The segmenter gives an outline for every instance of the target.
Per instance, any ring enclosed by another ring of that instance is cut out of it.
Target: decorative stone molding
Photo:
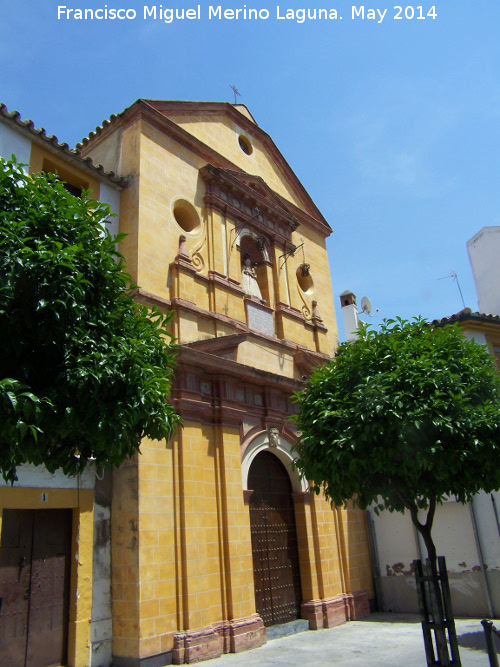
[[[295,504],[302,504],[306,505],[312,504],[313,496],[312,492],[306,491],[301,491],[303,492],[292,493],[292,497]]]
[[[229,335],[195,341],[184,344],[188,347],[206,352],[210,354],[217,355],[225,354],[235,352],[240,344],[246,340],[248,336],[245,332],[238,334],[231,334]]]
[[[322,318],[320,316],[318,308],[318,304],[316,300],[312,300],[312,320],[313,324],[322,324],[323,322]]]
[[[297,493],[307,490],[307,482],[300,475],[298,471],[291,466],[294,460],[294,455],[292,451],[292,444],[295,438],[290,438],[290,442],[288,441],[289,433],[285,433],[284,429],[278,433],[279,439],[276,446],[271,447],[269,440],[269,434],[267,429],[259,434],[254,436],[243,449],[242,461],[241,463],[242,485],[243,489],[248,489],[248,476],[251,464],[256,456],[263,451],[271,451],[278,458],[288,471],[293,491]]]
[[[345,595],[346,601],[349,611],[349,620],[358,620],[366,617],[370,615],[370,610],[368,596],[366,591],[360,591],[355,593]]]
[[[245,173],[226,169],[208,164],[200,170],[200,174],[205,181],[207,190],[204,199],[206,205],[220,210],[234,219],[243,222],[254,230],[258,236],[273,233],[282,245],[291,240],[291,234],[299,225],[299,221],[282,200],[259,176],[252,176]],[[255,217],[254,212],[257,207],[259,215]]]
[[[328,362],[331,358],[326,355],[318,353],[313,353],[309,350],[301,349],[294,354],[294,361],[301,375],[309,376],[313,368],[319,364]]]
[[[366,617],[370,614],[368,597],[365,590],[359,592],[339,595],[333,598],[326,598],[322,600],[313,600],[302,604],[301,609],[302,618],[308,620],[312,630],[335,627],[347,621],[358,620]]]
[[[327,628],[331,628],[342,624],[349,620],[345,602],[344,595],[339,595],[334,598],[319,600],[315,600],[302,604],[301,609],[301,613],[302,617],[309,621],[310,627],[313,630]]]
[[[250,617],[238,620],[229,621],[230,652],[237,653],[261,646],[266,643],[267,639],[266,633],[266,629],[261,618],[257,613]]]
[[[248,490],[244,489],[243,492],[244,503],[245,505],[249,505],[250,503],[251,497],[254,492],[254,490]]]
[[[207,627],[176,634],[174,638],[174,646],[172,660],[174,664],[190,664],[219,657],[224,653],[237,653],[262,646],[266,641],[266,630],[262,620],[257,613],[250,617],[217,623]]]
[[[175,260],[179,260],[181,259],[190,263],[191,263],[191,259],[187,251],[186,241],[187,239],[185,235],[180,235],[179,240],[179,246],[177,255]]]
[[[282,313],[288,316],[301,322],[301,323],[305,323],[304,318],[300,310],[286,304],[282,302],[277,302],[275,310],[276,310],[276,313]]]
[[[271,448],[275,448],[279,446],[280,442],[280,432],[279,428],[275,427],[269,427],[268,429],[268,433],[269,447]]]
[[[174,635],[174,644],[172,660],[174,664],[189,664],[222,656],[223,650],[223,639],[219,633],[211,626],[209,627]]]
[[[223,288],[231,291],[231,292],[240,296],[244,296],[244,292],[239,282],[220,273],[214,270],[210,270],[208,273],[208,277],[210,282],[214,283]]]
[[[186,236],[182,234],[179,238],[179,245],[178,252],[173,263],[174,266],[180,266],[192,273],[196,273],[196,270],[194,266],[187,250],[186,241]]]

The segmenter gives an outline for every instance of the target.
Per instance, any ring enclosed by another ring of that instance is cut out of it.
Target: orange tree
[[[0,469],[6,480],[16,480],[16,467],[24,463],[43,464],[51,471],[61,468],[66,474],[77,474],[91,460],[100,465],[118,464],[139,450],[141,439],[145,436],[155,439],[169,438],[179,418],[166,400],[171,387],[176,347],[165,329],[166,319],[158,310],[149,311],[131,300],[129,276],[124,272],[124,259],[115,249],[117,239],[104,232],[103,221],[109,214],[109,207],[95,202],[84,193],[80,199],[70,195],[63,185],[44,175],[27,176],[15,162],[0,160]]]
[[[499,378],[491,356],[485,347],[466,339],[456,325],[433,329],[419,318],[411,322],[400,320],[385,320],[380,329],[362,328],[358,341],[341,345],[336,357],[330,364],[317,368],[303,390],[295,395],[299,413],[294,417],[300,434],[295,448],[298,456],[296,465],[316,493],[322,492],[338,506],[352,499],[363,509],[375,502],[376,508],[402,512],[408,510],[415,526],[424,539],[429,557],[435,561],[436,550],[431,534],[436,505],[451,495],[464,502],[481,489],[487,492],[500,488],[500,409]],[[419,520],[418,510],[427,510],[425,523]]]

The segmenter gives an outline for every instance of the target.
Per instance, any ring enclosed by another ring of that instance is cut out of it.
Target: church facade
[[[90,135],[80,147],[82,154],[130,181],[121,198],[120,230],[128,234],[122,247],[141,302],[173,311],[172,331],[180,346],[177,379],[172,399],[185,424],[171,442],[144,442],[141,455],[114,472],[112,508],[112,544],[113,652],[116,665],[163,656],[179,665],[257,646],[265,641],[265,627],[303,617],[316,629],[365,615],[373,593],[364,512],[333,509],[321,498],[312,496],[291,465],[295,434],[287,419],[295,409],[291,397],[314,366],[330,359],[338,343],[337,331],[325,240],[332,231],[274,144],[244,106],[219,103],[166,102],[140,100]]]
[[[101,174],[119,174],[119,231],[126,234],[121,245],[138,301],[172,313],[171,330],[179,345],[177,373],[171,399],[184,422],[170,442],[143,441],[140,454],[113,471],[102,494],[110,514],[110,543],[98,545],[102,531],[89,536],[86,547],[94,550],[94,567],[88,570],[88,590],[93,590],[92,618],[106,587],[110,592],[103,604],[112,616],[109,638],[90,639],[90,664],[107,664],[97,651],[106,639],[113,665],[124,667],[190,663],[256,647],[266,642],[266,628],[304,618],[314,630],[366,616],[374,595],[365,513],[356,509],[333,508],[321,497],[311,495],[293,466],[295,430],[288,420],[295,408],[292,398],[314,366],[329,360],[337,349],[338,337],[325,241],[331,229],[273,142],[242,104],[139,100],[123,112],[109,119],[78,146],[75,156],[83,165],[100,165]],[[108,573],[96,579],[96,548],[101,548],[101,565],[108,558]],[[70,664],[89,664],[76,657]]]

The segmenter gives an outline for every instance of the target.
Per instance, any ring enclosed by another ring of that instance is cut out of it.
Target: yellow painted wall
[[[249,509],[243,502],[239,429],[187,421],[172,442],[143,441],[140,456],[124,464],[114,474],[112,525],[114,655],[141,658],[172,650],[176,632],[200,629],[223,621],[246,618],[255,612]],[[129,186],[121,195],[120,229],[128,234],[122,248],[132,276],[142,289],[164,299],[179,297],[195,304],[199,310],[179,308],[174,332],[182,343],[235,333],[239,330],[229,321],[211,316],[216,313],[246,323],[243,295],[208,279],[211,270],[235,280],[241,279],[241,257],[235,240],[234,221],[204,207],[205,183],[198,173],[206,162],[150,124],[140,120],[123,130],[121,152],[121,174],[129,178]],[[367,541],[362,512],[333,510],[326,501],[315,497],[310,504],[295,505],[304,600],[318,600],[365,589],[373,596]],[[284,264],[277,247],[267,272],[269,306],[284,302],[311,320],[313,299],[317,301],[319,311],[328,332],[316,332],[291,314],[283,314],[281,337],[331,355],[338,342],[334,306],[325,241],[317,232],[302,225],[293,234],[293,244],[305,247]],[[179,124],[249,173],[260,175],[275,192],[301,206],[292,188],[256,139],[252,156],[245,156],[238,143],[239,128],[224,118],[178,117]],[[251,338],[240,344],[233,358],[241,364],[289,377],[298,375],[291,352],[277,344]],[[201,224],[192,233],[184,231],[174,219],[173,207],[180,196],[193,203]],[[295,272],[304,259],[310,265],[314,288],[308,294],[301,290]],[[180,235],[184,233],[192,268],[172,264],[178,252]],[[110,137],[109,144],[114,151],[117,143]]]
[[[157,129],[143,122],[135,124],[123,133],[122,166],[126,165],[131,179],[130,187],[122,194],[121,220],[124,233],[128,234],[122,249],[133,277],[143,289],[162,298],[180,297],[192,302],[205,311],[217,312],[245,323],[246,316],[242,297],[219,285],[209,285],[206,278],[210,269],[224,275],[226,271],[223,246],[225,242],[230,279],[241,281],[241,256],[234,242],[234,220],[224,219],[218,211],[207,211],[204,206],[205,183],[198,173],[204,161]],[[328,331],[321,335],[320,351],[331,355],[338,342],[338,337],[325,241],[315,232],[301,227],[292,238],[296,245],[304,244],[305,259],[310,263],[314,289],[305,294],[299,285],[295,271],[304,259],[301,251],[283,265],[277,248],[273,268],[268,270],[273,308],[278,300],[287,303],[311,319],[313,299],[317,301],[320,314]],[[177,199],[182,197],[191,202],[199,215],[200,226],[190,234],[177,225],[172,208]],[[284,318],[284,329],[278,333],[284,337],[315,350],[317,345],[313,331],[294,319]],[[178,251],[181,233],[187,237],[186,246],[198,274],[180,269],[173,274],[170,266]],[[178,324],[178,336],[181,343],[203,338],[192,314],[186,314]],[[263,175],[269,177],[269,172],[262,168]],[[282,276],[287,271],[288,281]],[[225,241],[222,227],[226,228]]]
[[[192,630],[229,619],[247,617],[255,612],[252,559],[248,508],[244,504],[241,484],[239,431],[221,427],[203,427],[196,423],[185,423],[184,429],[169,443],[145,440],[141,448],[142,454],[135,461],[122,465],[115,475],[113,505],[113,576],[114,654],[118,656],[144,657],[173,649],[173,635],[180,630]]]
[[[100,181],[96,178],[92,177],[60,157],[50,152],[34,143],[32,143],[29,170],[29,174],[39,173],[43,171],[47,171],[51,173],[57,173],[60,179],[73,185],[90,191],[90,196],[94,199],[98,200],[100,191]]]
[[[205,190],[204,183],[198,172],[205,163],[185,148],[146,123],[141,123],[138,158],[140,163],[140,176],[138,186],[138,218],[134,223],[139,225],[138,246],[138,266],[137,281],[142,288],[163,298],[170,298],[170,292],[168,284],[169,266],[177,254],[180,234],[186,234],[188,252],[193,253],[201,249],[206,263],[206,242],[204,234],[206,224],[203,198]],[[172,212],[172,205],[180,195],[195,206],[200,218],[200,228],[192,233],[186,233],[176,222]],[[184,284],[182,290],[194,297]],[[129,146],[132,150],[138,146]],[[202,272],[206,274],[207,267]]]
[[[302,208],[302,203],[288,182],[284,174],[271,157],[263,144],[256,136],[252,136],[235,123],[232,119],[222,116],[207,115],[200,113],[195,116],[181,115],[177,116],[173,115],[168,117],[198,139],[215,150],[235,164],[244,172],[254,175],[261,176],[272,189],[289,201]],[[241,150],[238,140],[241,133],[250,140],[253,148],[252,154],[248,155]]]

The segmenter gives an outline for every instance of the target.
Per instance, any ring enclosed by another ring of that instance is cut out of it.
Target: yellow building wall
[[[35,174],[44,171],[51,173],[56,173],[60,179],[73,185],[90,191],[90,197],[97,200],[99,199],[100,191],[100,183],[98,179],[91,176],[80,170],[72,164],[32,142],[29,169],[29,174]]]
[[[337,518],[337,528],[340,545],[340,551],[343,562],[343,569],[345,580],[346,591],[350,593],[358,591],[367,591],[369,598],[375,598],[368,537],[366,522],[365,511],[354,508],[350,502],[347,508],[336,508]]]
[[[188,423],[167,446],[164,441],[144,441],[138,459],[122,465],[115,475],[113,505],[113,575],[114,655],[140,658],[168,651],[173,648],[175,632],[210,626],[228,619],[248,617],[255,613],[252,559],[248,508],[244,504],[241,483],[239,430]]]
[[[231,119],[222,116],[216,116],[200,113],[195,116],[181,115],[169,115],[170,119],[201,141],[212,148],[235,164],[244,172],[262,177],[267,184],[276,192],[302,209],[303,204],[288,182],[286,177],[260,140],[242,129]],[[238,139],[241,134],[250,139],[253,150],[251,156],[244,153],[239,144]]]
[[[206,257],[206,246],[205,231],[206,223],[203,198],[205,191],[204,183],[198,173],[204,162],[182,146],[157,129],[145,123],[134,125],[140,133],[140,141],[138,153],[140,172],[138,187],[138,210],[135,224],[139,226],[138,245],[138,263],[137,280],[141,288],[162,298],[170,299],[169,278],[169,267],[178,252],[180,234],[186,234],[188,251],[191,255],[201,249]],[[187,233],[176,223],[172,211],[172,203],[180,196],[190,201],[198,212],[201,224],[199,229],[191,234]],[[182,295],[190,301],[196,298],[195,287],[191,290],[187,284],[181,284]],[[202,271],[206,276],[207,270],[206,266]]]
[[[124,131],[122,153],[122,165],[131,175],[131,186],[122,194],[121,219],[123,230],[127,235],[122,248],[131,275],[144,290],[165,299],[180,297],[194,303],[201,309],[226,315],[242,322],[247,321],[242,296],[220,285],[210,286],[206,278],[210,269],[225,276],[227,266],[229,278],[241,281],[241,258],[235,240],[235,221],[223,218],[218,211],[207,211],[204,205],[205,184],[198,172],[206,162],[157,129],[142,121]],[[304,242],[305,259],[310,263],[314,287],[305,294],[301,289],[295,273],[303,259],[301,251],[284,263],[279,258],[277,248],[269,282],[272,298],[271,306],[275,308],[277,300],[288,303],[310,320],[315,299],[327,332],[321,335],[319,347],[312,328],[307,328],[296,319],[284,318],[283,337],[330,355],[338,343],[338,337],[325,242],[319,234],[302,225],[292,237],[297,246]],[[199,216],[201,226],[191,233],[186,233],[176,222],[171,207],[180,196],[193,204]],[[178,254],[180,235],[186,235],[186,247],[197,273],[180,269],[173,273],[170,264]],[[184,321],[179,321],[177,334],[181,343],[202,338],[192,316],[187,314]],[[270,162],[265,161],[253,170],[265,179],[270,179]]]
[[[251,341],[247,341],[238,346],[236,361],[241,364],[273,373],[293,377],[294,373],[294,363],[292,354],[285,352],[277,346],[270,344],[266,347],[264,344]]]
[[[140,166],[140,124],[135,124],[123,130],[121,149],[121,164],[122,174],[126,174],[128,178],[128,186],[122,191],[120,199],[120,232],[126,234],[120,245],[120,251],[125,256],[127,271],[131,276],[134,283],[142,286],[139,280],[139,233],[141,224],[139,216],[139,188],[140,180],[139,176]],[[156,257],[151,249],[151,257]],[[141,261],[145,261],[145,256],[141,256]],[[161,255],[162,260],[166,259]]]
[[[175,635],[255,615],[255,605],[249,509],[243,501],[240,429],[188,420],[169,443],[144,440],[139,457],[121,466],[114,476],[112,520],[114,656],[142,658],[173,650]],[[180,344],[239,332],[229,318],[246,324],[246,313],[242,294],[211,279],[209,272],[241,281],[241,259],[233,220],[204,205],[205,183],[199,172],[207,161],[145,121],[137,121],[122,131],[121,172],[130,182],[121,196],[120,229],[128,234],[122,247],[132,279],[145,291],[165,300],[180,298],[195,304],[196,308],[177,308],[174,330]],[[279,347],[279,337],[330,355],[339,343],[325,240],[318,232],[302,223],[291,237],[297,247],[304,241],[304,256],[301,250],[285,262],[278,257],[284,251],[276,246],[267,274],[269,305],[275,309],[278,302],[288,304],[294,312],[274,313],[276,344],[254,337],[240,343],[232,358],[240,364],[296,379],[301,375],[288,348]],[[304,601],[335,598],[361,590],[373,597],[364,514],[351,510],[333,510],[323,498],[313,498],[310,503],[295,504]],[[273,190],[299,207],[304,206],[263,145],[251,137],[254,153],[245,156],[238,143],[239,128],[226,118],[180,117],[171,119],[249,174],[260,175]],[[172,208],[178,197],[192,202],[201,222],[193,232],[185,232],[175,221]],[[311,265],[312,290],[302,291],[296,272],[303,261]],[[181,234],[186,237],[185,245],[192,264],[175,263]],[[315,329],[311,323],[314,300],[327,331]],[[276,328],[280,316],[281,330]]]

